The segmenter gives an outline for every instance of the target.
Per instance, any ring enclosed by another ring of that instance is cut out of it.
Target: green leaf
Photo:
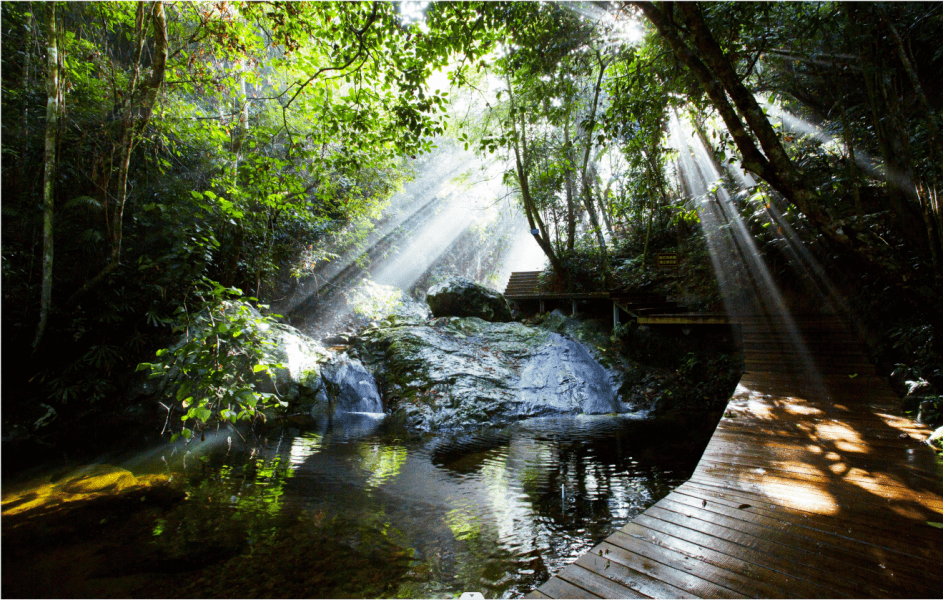
[[[943,523],[931,521],[927,521],[926,523],[931,526],[939,529],[943,529]]]
[[[183,401],[188,395],[190,391],[191,387],[191,382],[185,380],[176,391],[176,399],[179,401]]]
[[[262,364],[256,364],[253,368],[253,373],[257,373],[263,371],[268,371],[268,365]]]

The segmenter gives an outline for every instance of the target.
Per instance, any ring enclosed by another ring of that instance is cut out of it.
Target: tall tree
[[[722,118],[741,155],[743,168],[761,177],[795,206],[830,239],[857,252],[867,260],[884,264],[882,259],[862,242],[870,235],[867,231],[856,231],[853,225],[837,217],[826,207],[816,189],[809,183],[790,158],[781,141],[752,92],[746,86],[706,24],[700,6],[694,2],[666,2],[656,5],[650,2],[633,2],[668,43],[676,59],[690,70]]]
[[[48,2],[46,6],[45,24],[47,69],[46,78],[47,105],[44,156],[43,195],[43,236],[42,285],[39,322],[33,344],[34,352],[39,345],[45,330],[52,302],[52,275],[54,259],[54,197],[56,173],[56,146],[58,130],[59,100],[58,66],[59,62],[57,39],[56,14],[56,2]]]
[[[98,177],[97,185],[101,194],[105,225],[110,245],[110,253],[108,263],[73,295],[69,304],[77,302],[87,292],[101,282],[120,265],[122,252],[124,217],[128,196],[128,179],[132,153],[146,128],[157,100],[164,78],[168,55],[167,24],[162,0],[137,3],[132,35],[133,53],[128,80],[116,110],[115,139],[103,155],[99,157],[96,166]],[[149,31],[154,47],[149,51],[151,64],[149,77],[142,74]],[[113,176],[117,180],[112,184]]]

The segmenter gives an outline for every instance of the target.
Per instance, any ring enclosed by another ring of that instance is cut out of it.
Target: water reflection
[[[61,547],[70,570],[86,573],[88,595],[199,597],[447,597],[474,590],[493,598],[524,595],[690,476],[715,424],[705,422],[702,431],[651,422],[620,416],[546,418],[464,435],[428,436],[406,431],[376,415],[347,415],[313,431],[285,430],[258,444],[207,437],[206,444],[192,444],[188,453],[168,449],[151,461],[155,470],[171,470],[177,496],[136,498],[111,526],[94,528],[101,519],[95,511],[63,516],[63,526],[87,522],[92,532]],[[23,531],[22,538],[43,546],[51,543],[45,529]],[[39,584],[26,577],[21,589]],[[42,564],[62,565],[47,556]]]
[[[408,567],[383,595],[442,596],[475,589],[492,598],[521,595],[643,510],[689,476],[710,433],[709,426],[699,441],[686,435],[682,441],[670,428],[625,416],[547,418],[529,420],[510,427],[448,437],[418,437],[370,415],[347,415],[320,431],[293,431],[261,448],[254,457],[241,458],[234,453],[209,459],[209,473],[192,482],[195,490],[229,499],[236,519],[248,512],[268,519],[269,532],[280,526],[277,518],[324,522],[325,518],[345,531],[332,542],[370,554],[367,538],[393,544],[410,558]],[[259,521],[256,532],[266,530]]]

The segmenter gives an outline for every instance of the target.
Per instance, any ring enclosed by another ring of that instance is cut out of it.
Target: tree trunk
[[[860,188],[860,170],[857,165],[852,133],[846,111],[841,97],[838,101],[844,141],[847,155],[847,167],[846,169],[851,185],[856,215],[860,218],[863,214],[863,210],[861,205]]]
[[[30,116],[30,103],[24,100],[22,111],[20,153],[17,168],[17,183],[16,188],[20,194],[28,194],[30,185],[28,182],[27,169],[30,144],[29,130]],[[29,33],[24,35],[23,42],[24,49],[22,87],[23,91],[31,89],[31,74],[33,58],[31,38],[36,36],[34,22],[32,1],[27,4],[29,15],[27,23]]]
[[[238,190],[240,185],[239,176],[239,168],[243,156],[242,149],[248,134],[249,106],[245,76],[245,63],[241,61],[237,64],[239,75],[239,85],[234,109],[238,116],[238,121],[233,133],[232,144],[233,157],[232,186],[234,190]],[[231,287],[235,284],[238,266],[243,253],[243,245],[245,234],[245,228],[241,219],[233,227],[233,249],[229,254],[219,282],[226,287]]]
[[[106,224],[111,242],[111,250],[108,264],[74,294],[68,304],[73,304],[112,273],[120,264],[123,236],[123,216],[127,199],[127,185],[131,154],[147,125],[164,79],[168,54],[167,28],[162,0],[147,4],[139,3],[135,26],[137,37],[133,70],[124,96],[118,141],[110,152],[118,154],[119,160],[115,207],[112,213],[108,214],[107,189],[103,190],[105,195]],[[140,70],[147,28],[146,16],[150,10],[153,27],[154,50],[152,56],[151,76],[139,84]],[[110,176],[103,172],[102,177],[105,182],[110,181]],[[112,168],[110,159],[108,169]]]
[[[754,173],[766,181],[789,201],[829,238],[843,246],[859,251],[868,260],[874,259],[856,238],[867,234],[862,232],[857,236],[849,236],[844,230],[851,227],[827,212],[814,189],[807,184],[786,153],[765,115],[750,91],[743,85],[704,23],[698,7],[693,3],[678,3],[678,9],[685,17],[687,27],[694,39],[698,53],[693,52],[681,37],[682,28],[673,20],[674,3],[667,2],[657,7],[649,2],[635,2],[669,44],[677,59],[691,70],[720,114],[741,154],[743,168]],[[749,132],[728,98],[728,93],[750,127]],[[761,143],[762,153],[753,140],[753,135]]]
[[[553,267],[554,271],[563,277],[566,277],[566,271],[554,250],[544,223],[530,193],[529,182],[523,159],[527,152],[526,141],[526,124],[523,113],[521,117],[521,130],[518,134],[515,114],[516,108],[510,80],[507,80],[508,92],[510,102],[511,114],[510,119],[512,130],[513,144],[512,148],[515,156],[515,170],[521,192],[521,198],[525,214],[533,236]]]
[[[593,135],[595,128],[595,120],[602,80],[607,65],[597,53],[600,69],[594,89],[594,95],[588,120],[588,127],[586,131],[586,144],[581,169],[581,176],[583,204],[589,214],[591,225],[596,236],[600,251],[601,259],[601,267],[604,279],[608,277],[609,263],[608,254],[598,216],[596,212],[587,175],[587,168],[590,154],[593,144]]]
[[[855,2],[842,4],[858,42],[864,81],[871,107],[875,133],[878,141],[886,172],[887,192],[892,214],[899,234],[910,242],[921,255],[928,256],[930,252],[928,238],[911,234],[924,227],[916,206],[917,194],[911,146],[897,92],[888,77],[892,71],[886,64],[883,40],[874,37],[875,16],[869,6],[857,6]]]
[[[916,95],[930,134],[930,140],[935,163],[931,168],[931,190],[939,191],[938,174],[943,174],[943,146],[936,120],[936,115],[927,98],[900,34],[887,15],[883,8],[877,5],[882,17],[888,28],[896,44],[897,53]],[[941,217],[933,199],[927,193],[927,187],[918,185],[916,191],[927,227],[931,254],[935,273],[938,279],[943,279],[943,232],[940,228]]]
[[[46,17],[45,21],[47,65],[46,81],[47,95],[47,106],[44,157],[43,200],[44,224],[43,259],[42,263],[43,271],[39,322],[33,344],[34,353],[42,338],[48,320],[52,297],[52,275],[54,252],[54,187],[56,175],[56,146],[58,127],[59,97],[58,72],[58,56],[55,2],[49,2],[46,6]]]
[[[609,209],[606,205],[606,199],[608,196],[608,188],[603,190],[601,180],[596,172],[595,163],[590,166],[591,177],[591,181],[595,183],[596,192],[595,196],[603,223],[609,236],[610,243],[614,243],[615,236]]]
[[[898,55],[917,97],[919,106],[924,115],[930,135],[933,151],[933,155],[936,161],[936,171],[943,173],[943,145],[939,129],[937,125],[935,113],[928,100],[899,33],[882,8],[877,5],[896,45]]]
[[[567,210],[567,238],[566,247],[567,251],[572,253],[575,247],[576,229],[576,204],[574,190],[572,163],[572,146],[569,134],[569,118],[564,123],[564,142],[566,151],[565,154],[567,165],[564,172],[565,174]]]

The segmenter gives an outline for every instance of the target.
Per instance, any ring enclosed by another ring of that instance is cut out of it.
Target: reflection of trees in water
[[[307,552],[281,545],[300,543],[338,546],[344,559],[331,569],[350,569],[349,578],[355,578],[357,561],[391,560],[398,564],[386,588],[369,588],[387,595],[441,596],[472,589],[496,596],[524,593],[581,552],[670,491],[671,487],[689,476],[712,428],[708,426],[701,442],[693,429],[614,417],[535,420],[496,430],[451,436],[412,437],[390,426],[341,425],[318,432],[299,433],[269,444],[258,454],[209,459],[205,476],[194,478],[195,500],[187,520],[203,523],[188,536],[209,532],[223,520],[208,515],[214,503],[239,533],[239,561],[259,551],[259,543],[267,544],[268,554]],[[342,584],[328,577],[317,593],[328,596]],[[177,527],[165,522],[163,531]]]
[[[711,428],[704,427],[705,432],[685,431],[686,439],[680,440],[672,427],[643,421],[623,421],[621,428],[600,431],[595,435],[585,435],[575,439],[560,436],[546,441],[534,440],[544,454],[550,453],[553,458],[528,467],[522,480],[523,490],[531,500],[534,522],[541,524],[539,545],[549,547],[551,556],[559,557],[559,565],[600,540],[665,495],[675,486],[690,476],[709,437]]]

